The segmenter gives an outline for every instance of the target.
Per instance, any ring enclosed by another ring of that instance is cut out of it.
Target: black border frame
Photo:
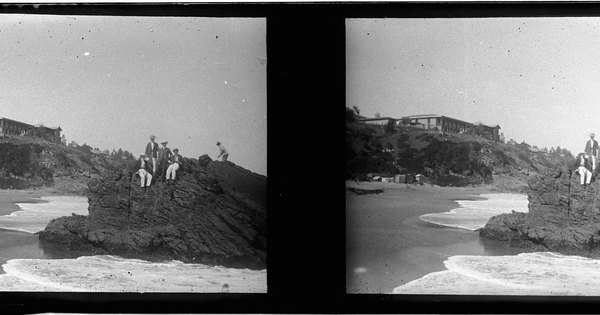
[[[5,313],[60,312],[133,313],[428,313],[597,313],[600,299],[596,297],[544,297],[389,295],[345,294],[345,192],[342,181],[345,172],[339,162],[344,159],[343,133],[345,97],[345,22],[347,18],[447,18],[496,17],[559,17],[600,16],[600,4],[595,2],[495,2],[305,3],[280,3],[235,4],[228,3],[188,4],[125,3],[95,4],[16,4],[0,5],[0,13],[91,15],[244,17],[266,18],[267,22],[268,206],[267,214],[268,228],[268,294],[191,294],[47,293],[0,293],[0,310]]]

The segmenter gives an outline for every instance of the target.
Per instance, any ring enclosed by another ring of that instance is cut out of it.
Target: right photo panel
[[[403,18],[346,20],[346,182],[346,293],[425,295],[531,295],[536,296],[597,295],[600,282],[600,183],[595,183],[599,172],[596,134],[600,134],[600,17],[517,17],[513,18]]]

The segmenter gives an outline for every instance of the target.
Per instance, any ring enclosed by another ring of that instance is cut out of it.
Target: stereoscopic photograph
[[[267,151],[266,134],[266,18],[210,18],[206,17],[1,14],[0,19],[0,83],[0,205],[0,291],[39,292],[202,292],[267,293],[266,212]]]
[[[595,183],[598,176],[598,143],[600,108],[600,17],[515,17],[511,18],[405,18],[346,19],[346,292],[415,295],[437,295],[580,296],[598,295],[600,279],[600,184]]]

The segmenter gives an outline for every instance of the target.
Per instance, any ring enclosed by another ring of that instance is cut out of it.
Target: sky
[[[196,158],[205,153],[215,160],[219,153],[216,142],[220,140],[229,152],[229,160],[256,173],[266,175],[267,163],[266,62],[266,19],[253,18],[63,16],[41,15],[2,14],[0,21],[0,116],[31,124],[41,123],[47,126],[60,126],[68,141],[109,150],[121,148],[132,152],[136,157],[143,153],[151,135],[155,135],[157,142],[167,141],[171,149],[178,148],[181,156]]]
[[[540,148],[561,146],[575,154],[583,150],[591,132],[600,135],[600,18],[589,17],[563,17],[559,18],[371,19],[346,19],[346,103],[348,107],[357,106],[363,116],[372,117],[377,113],[383,116],[399,117],[418,114],[440,114],[470,122],[491,125],[499,124],[506,140],[524,141]]]

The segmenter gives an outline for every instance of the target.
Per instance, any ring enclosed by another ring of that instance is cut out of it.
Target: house
[[[60,143],[61,139],[60,132],[63,130],[59,127],[51,128],[39,124],[34,126],[29,124],[9,119],[8,118],[0,117],[0,136],[5,137],[11,135],[18,135],[36,137],[42,138],[46,140],[51,142]]]
[[[468,129],[474,125],[471,123],[445,116],[433,114],[425,114],[421,115],[416,115],[408,116],[412,124],[422,124],[425,129],[430,129],[447,132],[464,132]]]
[[[0,136],[13,135],[24,135],[32,131],[35,127],[31,125],[17,121],[2,117],[0,120]]]
[[[457,119],[446,116],[433,114],[423,114],[421,115],[417,115],[407,116],[411,125],[421,125],[426,129],[436,130],[441,132],[464,133],[475,134],[494,141],[500,141],[501,138],[499,130],[501,129],[499,125],[493,126],[489,126],[482,124],[475,124]]]
[[[390,120],[394,121],[394,124],[396,124],[396,119],[389,117],[378,117],[376,118],[363,118],[357,119],[358,122],[362,122],[362,123],[371,125],[384,126],[388,124]]]
[[[97,155],[110,156],[110,154],[104,151],[99,150],[95,149],[92,149],[91,152],[93,155]]]

